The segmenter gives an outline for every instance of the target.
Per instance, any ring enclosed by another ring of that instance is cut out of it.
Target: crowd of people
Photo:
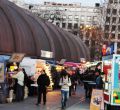
[[[28,95],[31,96],[34,94],[34,89],[36,89],[32,87],[31,84],[33,84],[37,83],[38,87],[37,86],[38,90],[36,90],[36,91],[38,95],[38,100],[36,104],[37,105],[39,105],[41,101],[41,97],[43,94],[43,100],[45,105],[46,103],[46,87],[49,86],[50,82],[50,80],[46,73],[44,69],[40,71],[40,73],[37,79],[37,80],[32,78],[35,76],[28,76],[26,73],[25,69],[23,68],[18,68],[15,72],[14,70],[14,74],[9,74],[8,78],[7,76],[8,90],[8,96],[6,97],[10,97],[12,101],[14,101],[19,102],[24,100],[25,96],[25,87],[29,88],[28,89]],[[12,94],[11,92],[12,90]]]
[[[69,97],[76,94],[77,85],[81,85],[80,86],[84,85],[85,93],[85,97],[88,98],[88,97],[90,98],[93,86],[89,85],[86,81],[85,83],[84,80],[93,81],[95,82],[94,88],[99,89],[103,89],[103,81],[101,75],[101,68],[100,70],[99,65],[97,65],[94,71],[89,68],[87,70],[82,73],[79,68],[77,68],[73,69],[72,74],[70,73],[68,68],[65,68],[58,72],[54,67],[51,70],[52,79],[54,84],[53,86],[53,90],[62,88],[61,89],[61,105],[63,110],[66,106],[66,103]],[[24,92],[25,86],[27,86],[29,91],[29,95],[31,95],[31,92],[35,90],[31,89],[31,84],[34,83],[35,83],[32,79],[32,77],[28,77],[25,71],[25,69],[21,68],[19,68],[17,72],[13,74],[11,74],[11,77],[15,80],[14,87],[11,89],[14,89],[15,96],[15,101],[19,101],[17,102],[24,100]],[[46,105],[47,98],[46,96],[47,92],[47,88],[50,84],[50,80],[46,73],[44,69],[42,71],[41,69],[39,76],[38,74],[36,82],[38,86],[37,89],[37,95],[38,95],[36,104],[37,106],[42,103],[41,102],[42,97],[43,95],[43,104]]]
[[[83,73],[81,74],[80,78],[84,85],[85,93],[85,97],[87,98],[91,98],[92,89],[94,88],[95,89],[103,89],[104,84],[103,83],[103,79],[101,75],[105,75],[104,74],[101,70],[100,67],[100,63],[99,66],[98,64],[94,70],[93,70],[89,68]],[[94,83],[90,84],[92,83],[89,83],[89,81]]]

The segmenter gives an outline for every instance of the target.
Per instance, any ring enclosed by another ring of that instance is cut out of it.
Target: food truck
[[[102,67],[104,74],[105,72],[104,81],[104,98],[105,110],[118,110],[119,107],[119,110],[120,110],[120,55],[116,54],[112,54],[114,55],[103,56],[102,61],[103,62],[102,65],[103,65]]]

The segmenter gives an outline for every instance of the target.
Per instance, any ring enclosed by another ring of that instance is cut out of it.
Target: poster
[[[114,89],[112,96],[113,97],[112,100],[113,98],[112,102],[115,104],[120,104],[120,89],[118,88],[119,89]]]
[[[93,89],[92,93],[90,106],[90,110],[104,110],[104,101],[103,94],[103,90],[101,90]]]
[[[4,63],[0,63],[0,83],[3,83],[4,81]]]

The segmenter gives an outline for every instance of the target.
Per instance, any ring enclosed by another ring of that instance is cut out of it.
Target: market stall
[[[17,79],[12,77],[12,76],[18,72],[19,64],[22,60],[23,59],[25,54],[21,53],[14,53],[9,59],[7,63],[6,64],[6,72],[5,76],[8,89],[8,91],[7,102],[11,102],[15,99],[16,87]]]
[[[52,89],[52,85],[53,85],[51,73],[50,74],[51,69],[51,65],[50,64],[46,64],[46,60],[38,59],[24,58],[22,62],[20,63],[20,67],[24,68],[25,69],[27,74],[33,82],[31,85],[32,87],[30,89],[32,90],[29,90],[29,92],[34,91],[34,93],[31,93],[31,95],[36,94],[36,90],[34,90],[38,85],[37,84],[37,80],[40,74],[41,74],[41,70],[43,70],[43,68],[48,76],[49,76],[50,80],[50,86],[48,88],[50,91]],[[32,88],[33,86],[35,88]]]
[[[105,83],[104,88],[104,98],[105,106],[105,110],[119,110],[116,108],[119,108],[120,110],[120,55],[114,54],[113,55],[105,56],[102,58],[103,64],[103,72],[105,73],[104,82]]]

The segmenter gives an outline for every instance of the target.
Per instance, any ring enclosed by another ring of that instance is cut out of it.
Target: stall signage
[[[25,55],[24,53],[16,53],[12,54],[11,59],[10,57],[9,62],[21,62]]]
[[[41,51],[41,57],[48,58],[53,58],[53,52],[42,50]]]

